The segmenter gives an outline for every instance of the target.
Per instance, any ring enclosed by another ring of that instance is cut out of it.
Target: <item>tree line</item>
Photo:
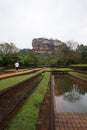
[[[64,67],[65,66],[69,66],[69,65],[81,63],[82,64],[87,63],[87,46],[82,44],[78,45],[77,43],[72,41],[69,41],[65,44],[63,44],[59,45],[59,46],[56,50],[56,51],[51,54],[47,53],[42,53],[44,54],[37,53],[33,51],[30,49],[19,49],[12,43],[1,43],[0,46],[0,67],[5,67],[10,68],[8,67],[12,68],[14,67],[14,63],[17,61],[19,62],[21,67],[23,68],[24,67],[31,67],[48,66],[55,67],[60,66]],[[76,47],[74,46],[77,45]]]

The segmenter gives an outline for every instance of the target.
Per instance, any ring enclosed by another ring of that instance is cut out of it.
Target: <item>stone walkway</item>
[[[84,113],[56,113],[55,116],[55,130],[87,130],[87,112],[86,114]]]
[[[41,69],[42,68],[35,68],[37,69],[28,70],[16,72],[4,74],[0,74],[0,79],[1,79],[14,76],[17,75],[25,74],[33,72]]]

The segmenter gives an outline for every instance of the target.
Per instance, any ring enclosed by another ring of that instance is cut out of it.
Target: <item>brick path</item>
[[[13,76],[18,75],[29,73],[42,69],[40,68],[35,68],[37,69],[28,70],[16,72],[4,74],[0,74],[0,79],[1,79]]]
[[[87,112],[86,114],[82,113],[56,113],[55,116],[55,130],[87,130]]]

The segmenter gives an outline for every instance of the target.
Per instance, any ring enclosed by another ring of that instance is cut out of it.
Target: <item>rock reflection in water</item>
[[[74,83],[72,89],[70,92],[64,93],[63,98],[64,96],[64,99],[70,102],[75,102],[80,99],[80,91],[77,84],[75,85]]]
[[[58,112],[80,112],[87,113],[87,88],[85,87],[83,87],[75,82],[74,82],[66,76],[56,76],[55,79],[54,91],[55,97],[55,110]]]

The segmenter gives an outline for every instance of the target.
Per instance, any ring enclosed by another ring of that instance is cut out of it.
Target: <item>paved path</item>
[[[35,68],[37,69],[28,70],[16,72],[3,74],[0,74],[0,79],[7,78],[8,77],[12,77],[12,76],[24,74],[33,72],[41,69],[42,68]]]
[[[55,130],[87,130],[87,112],[86,114],[82,113],[56,113],[55,118]]]

